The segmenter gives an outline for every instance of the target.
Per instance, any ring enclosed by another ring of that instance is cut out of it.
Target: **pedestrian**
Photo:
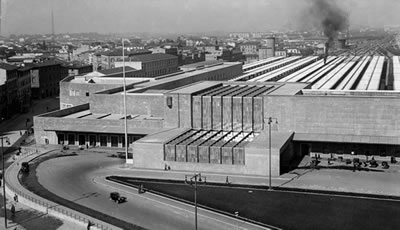
[[[15,213],[15,208],[14,204],[12,204],[11,209],[12,217],[14,217]]]
[[[89,145],[90,144],[86,143],[86,148],[89,149]]]
[[[229,184],[229,179],[227,175],[226,178],[226,184]]]
[[[18,195],[16,193],[14,196],[14,201],[17,202],[18,202]]]
[[[22,131],[20,131],[20,136],[22,136]]]
[[[88,221],[87,230],[89,230],[92,225],[93,225],[90,220]]]

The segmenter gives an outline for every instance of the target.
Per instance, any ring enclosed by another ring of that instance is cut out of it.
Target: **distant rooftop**
[[[151,54],[151,51],[147,50],[136,50],[132,51],[125,51],[124,55],[128,57],[129,56],[142,55],[147,54]],[[107,51],[98,53],[98,54],[106,56],[123,56],[122,53],[122,49],[118,49],[118,50]]]
[[[253,97],[265,95],[294,95],[300,93],[302,89],[306,88],[309,84],[301,83],[286,83],[266,82],[263,84],[248,84],[249,82],[237,84],[240,82],[238,82],[231,84],[213,81],[204,81],[174,90],[169,93],[189,94],[193,95],[210,96],[232,96],[249,97]]]
[[[25,66],[23,67],[21,67],[17,70],[21,71],[24,71],[36,68],[44,67],[48,66],[61,65],[62,63],[58,61],[46,61],[48,62],[36,63],[25,63]]]
[[[149,62],[154,61],[164,60],[173,59],[177,59],[177,56],[172,55],[168,54],[160,53],[157,53],[153,54],[147,54],[131,56],[129,59],[131,61]]]
[[[218,65],[214,65],[203,68],[201,68],[194,70],[187,71],[183,71],[178,74],[175,74],[170,77],[160,78],[159,77],[157,81],[152,81],[142,84],[140,84],[139,88],[149,88],[155,86],[159,89],[167,90],[171,90],[177,87],[173,85],[168,85],[168,83],[171,82],[178,81],[198,75],[200,75],[208,72],[211,71],[219,70],[220,69],[229,67],[229,66],[241,64],[240,62],[223,62],[222,64]],[[166,83],[168,86],[165,86]],[[119,92],[114,92],[117,93],[121,93]],[[129,90],[128,93],[130,93]],[[131,92],[134,93],[136,92]]]
[[[0,68],[8,71],[14,70],[18,69],[18,66],[12,65],[5,63],[0,63]]]
[[[116,68],[109,69],[103,70],[99,70],[97,71],[105,75],[112,75],[116,74],[123,73],[123,67],[118,67]],[[137,70],[129,66],[125,66],[125,72],[130,72],[135,71]]]
[[[224,61],[216,60],[207,60],[209,61],[204,61],[191,64],[187,64],[187,65],[180,66],[181,69],[194,69],[198,68],[205,67],[218,64],[222,64],[223,62]]]
[[[118,85],[123,85],[123,78],[97,76],[92,77],[80,76],[75,76],[74,78],[69,80],[72,83],[78,83],[97,84],[108,84],[113,85],[111,84]],[[145,78],[126,78],[125,81],[127,85],[133,84],[136,83],[136,84],[143,83],[149,81],[149,79]]]
[[[72,62],[70,63],[66,63],[65,66],[69,68],[82,68],[92,66],[91,64],[88,64],[80,62]]]

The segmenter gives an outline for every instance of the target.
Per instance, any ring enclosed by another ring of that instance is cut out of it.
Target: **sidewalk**
[[[83,226],[67,221],[61,220],[51,216],[45,214],[29,207],[25,205],[20,202],[16,203],[9,197],[7,197],[7,215],[8,219],[7,224],[7,228],[10,229],[27,230],[44,229],[43,226],[46,226],[46,230],[74,230],[83,229]],[[0,229],[6,229],[4,224],[4,212],[3,205],[1,202],[0,208],[1,206],[0,215],[1,216],[0,223]],[[11,204],[14,204],[16,212],[13,218],[10,211],[11,207]],[[0,198],[3,199],[2,189]]]

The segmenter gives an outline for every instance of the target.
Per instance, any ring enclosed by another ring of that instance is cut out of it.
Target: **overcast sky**
[[[302,16],[313,0],[2,0],[2,34],[22,34],[27,33],[32,34],[51,33],[51,10],[54,9],[55,33],[95,32],[105,33],[110,32],[174,32],[181,33],[219,31],[264,31],[272,29],[281,29],[290,28],[294,29],[302,24]],[[345,10],[349,12],[349,19],[351,27],[362,25],[378,26],[400,24],[400,0],[338,0]]]

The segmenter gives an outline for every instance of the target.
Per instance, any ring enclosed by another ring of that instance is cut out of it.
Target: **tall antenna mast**
[[[3,22],[2,17],[2,0],[0,0],[0,37],[2,35],[1,33],[2,31],[1,32],[2,26],[2,20]]]
[[[51,21],[52,25],[51,23],[52,29],[52,42],[54,43],[55,36],[54,23],[54,19],[53,8],[51,11]]]

